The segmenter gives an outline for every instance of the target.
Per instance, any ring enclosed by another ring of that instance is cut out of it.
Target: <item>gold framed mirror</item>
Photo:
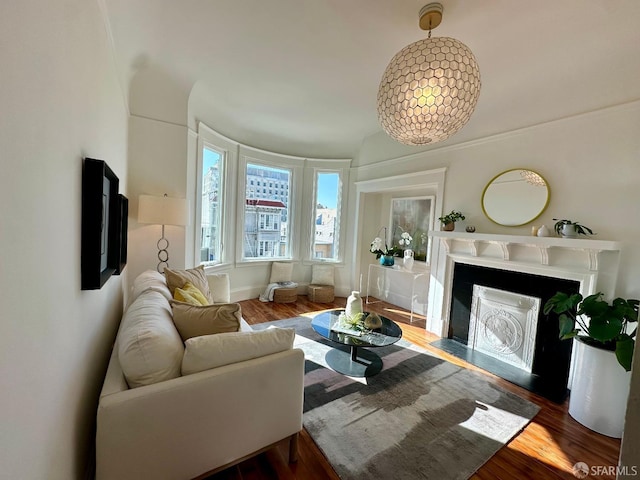
[[[547,181],[537,172],[524,168],[515,168],[500,173],[490,180],[483,191],[481,203],[483,211],[490,220],[497,224],[505,226],[522,226],[532,221],[541,215],[548,205],[550,197],[550,190]]]

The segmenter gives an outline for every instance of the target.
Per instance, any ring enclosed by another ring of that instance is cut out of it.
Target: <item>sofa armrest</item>
[[[150,385],[103,396],[98,406],[96,447],[97,451],[96,480],[154,478],[192,478],[245,456],[296,433],[302,429],[304,358],[303,350],[293,349],[274,354],[193,374]]]

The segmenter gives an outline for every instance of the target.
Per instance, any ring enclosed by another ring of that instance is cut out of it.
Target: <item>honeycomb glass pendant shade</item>
[[[481,86],[479,68],[475,57],[469,48],[458,40],[447,37],[430,37],[431,29],[438,25],[442,17],[442,6],[436,3],[425,6],[420,13],[420,26],[429,30],[429,38],[420,40],[405,47],[392,58],[383,75],[379,88],[377,100],[377,111],[379,120],[386,133],[399,142],[408,145],[423,145],[443,141],[461,129],[469,120],[476,106]]]

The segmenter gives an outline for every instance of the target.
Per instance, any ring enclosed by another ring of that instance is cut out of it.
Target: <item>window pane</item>
[[[318,259],[338,260],[339,215],[340,209],[341,186],[340,175],[336,172],[323,172],[316,175],[316,189],[317,193],[315,215],[315,237],[313,247],[313,256]]]
[[[251,259],[265,257],[290,257],[288,232],[289,210],[288,206],[289,200],[288,194],[280,195],[270,189],[268,194],[266,188],[253,190],[250,186],[254,183],[262,186],[277,184],[284,186],[288,192],[291,179],[291,172],[286,169],[276,168],[255,164],[247,164],[244,224],[245,228],[243,239],[243,255],[245,259]]]
[[[221,213],[223,193],[222,188],[223,182],[221,181],[222,161],[222,154],[209,148],[205,147],[203,150],[203,166],[202,185],[201,208],[201,237],[200,262],[221,262]]]

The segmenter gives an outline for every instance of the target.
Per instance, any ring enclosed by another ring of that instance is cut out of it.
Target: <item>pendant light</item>
[[[408,145],[421,145],[443,141],[461,129],[468,121],[475,108],[480,91],[480,73],[475,57],[469,48],[458,40],[447,37],[431,37],[431,30],[437,27],[442,19],[443,9],[441,3],[430,3],[422,8],[419,13],[421,29],[429,31],[428,37],[406,46],[392,58],[383,75],[379,88],[377,100],[377,111],[379,120],[386,133],[399,142]]]

